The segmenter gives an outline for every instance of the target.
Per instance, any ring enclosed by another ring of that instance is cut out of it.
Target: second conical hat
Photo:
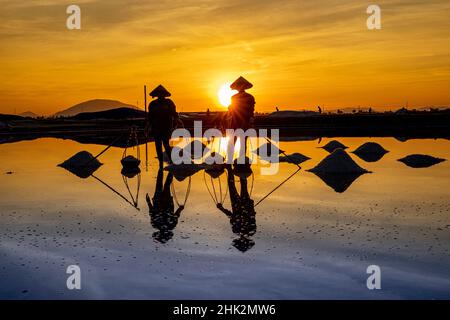
[[[246,90],[252,88],[253,86],[250,82],[241,76],[234,82],[233,82],[230,86],[231,89],[240,91],[241,90]]]

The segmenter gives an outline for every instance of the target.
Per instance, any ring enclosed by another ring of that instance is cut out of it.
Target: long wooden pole
[[[147,87],[148,86],[144,85],[144,97],[145,115],[145,128],[146,132],[144,133],[145,141],[146,162],[146,172],[148,172],[148,133],[146,129],[147,129],[148,125],[148,119],[147,100]]]

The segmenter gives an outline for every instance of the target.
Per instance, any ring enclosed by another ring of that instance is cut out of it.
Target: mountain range
[[[54,114],[55,117],[69,117],[74,116],[81,113],[87,113],[104,111],[114,109],[120,108],[124,108],[139,109],[135,106],[131,105],[115,100],[101,99],[94,99],[77,104],[71,107],[61,111]]]

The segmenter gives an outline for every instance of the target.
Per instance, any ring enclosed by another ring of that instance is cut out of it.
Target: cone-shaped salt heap
[[[324,146],[322,148],[329,152],[330,153],[334,152],[337,149],[342,149],[344,150],[349,148],[338,141],[334,140],[332,141],[331,141]]]
[[[342,149],[336,149],[336,150],[320,162],[315,168],[308,170],[308,171],[316,173],[320,172],[323,173],[340,173],[338,174],[347,173],[366,173],[370,172],[361,167],[349,156],[347,152]]]
[[[385,154],[389,152],[390,151],[385,150],[380,144],[373,142],[367,142],[359,147],[354,151],[352,153],[356,154],[358,157],[367,162],[375,162],[380,160]]]
[[[398,160],[398,161],[402,162],[406,165],[413,168],[427,168],[433,166],[442,162],[446,161],[446,159],[436,158],[432,156],[419,154],[414,154],[406,157]]]
[[[361,167],[342,149],[336,149],[336,150],[319,163],[314,169],[307,170],[314,173],[320,178],[329,186],[339,193],[345,192],[356,179],[362,175],[370,172]]]
[[[306,161],[312,159],[300,153],[296,153],[286,156],[279,157],[279,162],[285,162],[295,164],[300,164]]]
[[[57,165],[65,169],[79,177],[84,179],[87,178],[95,172],[102,164],[90,153],[86,151],[81,151],[73,156],[62,163]]]

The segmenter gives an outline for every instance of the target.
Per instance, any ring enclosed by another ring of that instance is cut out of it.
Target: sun
[[[224,107],[228,107],[231,103],[231,98],[233,95],[237,93],[237,91],[230,88],[231,83],[226,83],[222,85],[218,92],[218,97],[220,102]]]

